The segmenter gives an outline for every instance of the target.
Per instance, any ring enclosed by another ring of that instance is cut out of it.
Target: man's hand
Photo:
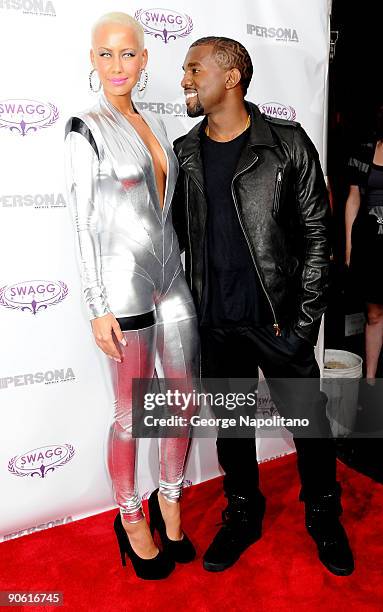
[[[126,346],[126,341],[124,337],[119,324],[112,313],[109,313],[101,317],[96,318],[91,321],[93,334],[94,334],[95,340],[99,348],[109,357],[118,362],[122,361],[120,352],[116,344],[115,339],[124,346]]]

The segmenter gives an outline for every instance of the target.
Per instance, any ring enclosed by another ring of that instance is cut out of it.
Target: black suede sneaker
[[[336,487],[325,495],[321,495],[314,497],[305,498],[305,521],[308,532],[314,540],[318,549],[319,559],[330,572],[338,576],[349,576],[354,570],[354,561],[352,552],[349,545],[347,535],[339,519],[342,512],[342,507],[340,501],[340,486],[338,482]]]
[[[325,528],[322,523],[314,527],[308,528],[308,531],[313,538],[317,545],[319,558],[325,567],[332,573],[338,576],[349,576],[354,570],[354,561],[352,552],[350,548],[347,536],[345,531],[338,519],[333,519],[331,524],[327,524]]]
[[[265,511],[265,499],[259,491],[256,501],[236,495],[230,495],[228,499],[228,505],[222,513],[222,525],[203,557],[203,566],[205,570],[213,572],[223,571],[233,565],[250,545],[260,539],[262,531],[262,521]]]

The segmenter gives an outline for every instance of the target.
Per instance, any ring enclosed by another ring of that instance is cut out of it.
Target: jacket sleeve
[[[100,209],[98,177],[99,173],[99,162],[97,151],[86,136],[87,129],[84,123],[82,131],[67,131],[65,142],[65,156],[67,191],[77,239],[78,253],[82,286],[86,305],[90,319],[102,316],[110,312],[104,287],[102,282],[100,241],[99,237]]]
[[[185,175],[182,169],[180,167],[172,202],[172,222],[178,238],[181,253],[185,250],[187,243],[187,217],[186,204],[185,181]],[[174,150],[177,156],[177,148],[174,146]]]
[[[295,189],[297,204],[303,232],[304,252],[303,259],[302,280],[298,312],[294,330],[298,336],[315,344],[318,334],[321,317],[327,307],[330,250],[329,241],[330,210],[327,191],[321,167],[317,150],[303,129],[299,127],[295,132],[293,150],[295,174]]]

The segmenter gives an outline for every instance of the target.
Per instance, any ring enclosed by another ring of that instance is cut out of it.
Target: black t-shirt
[[[264,324],[270,320],[270,313],[265,295],[256,272],[249,248],[238,218],[232,193],[231,185],[242,149],[246,146],[249,128],[236,138],[228,142],[216,142],[203,133],[201,138],[204,173],[208,207],[205,240],[204,284],[201,307],[201,325],[208,325],[212,327],[224,327],[236,325],[255,325]]]
[[[383,207],[383,166],[372,163],[370,172],[367,184],[367,204],[368,208],[377,207],[375,206]]]

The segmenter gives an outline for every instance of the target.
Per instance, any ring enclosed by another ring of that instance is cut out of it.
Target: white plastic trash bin
[[[332,432],[334,437],[347,437],[354,431],[358,406],[359,379],[362,377],[362,369],[363,359],[358,355],[347,351],[332,349],[326,349],[325,352],[322,388],[328,397],[327,410],[327,415],[329,419]]]

